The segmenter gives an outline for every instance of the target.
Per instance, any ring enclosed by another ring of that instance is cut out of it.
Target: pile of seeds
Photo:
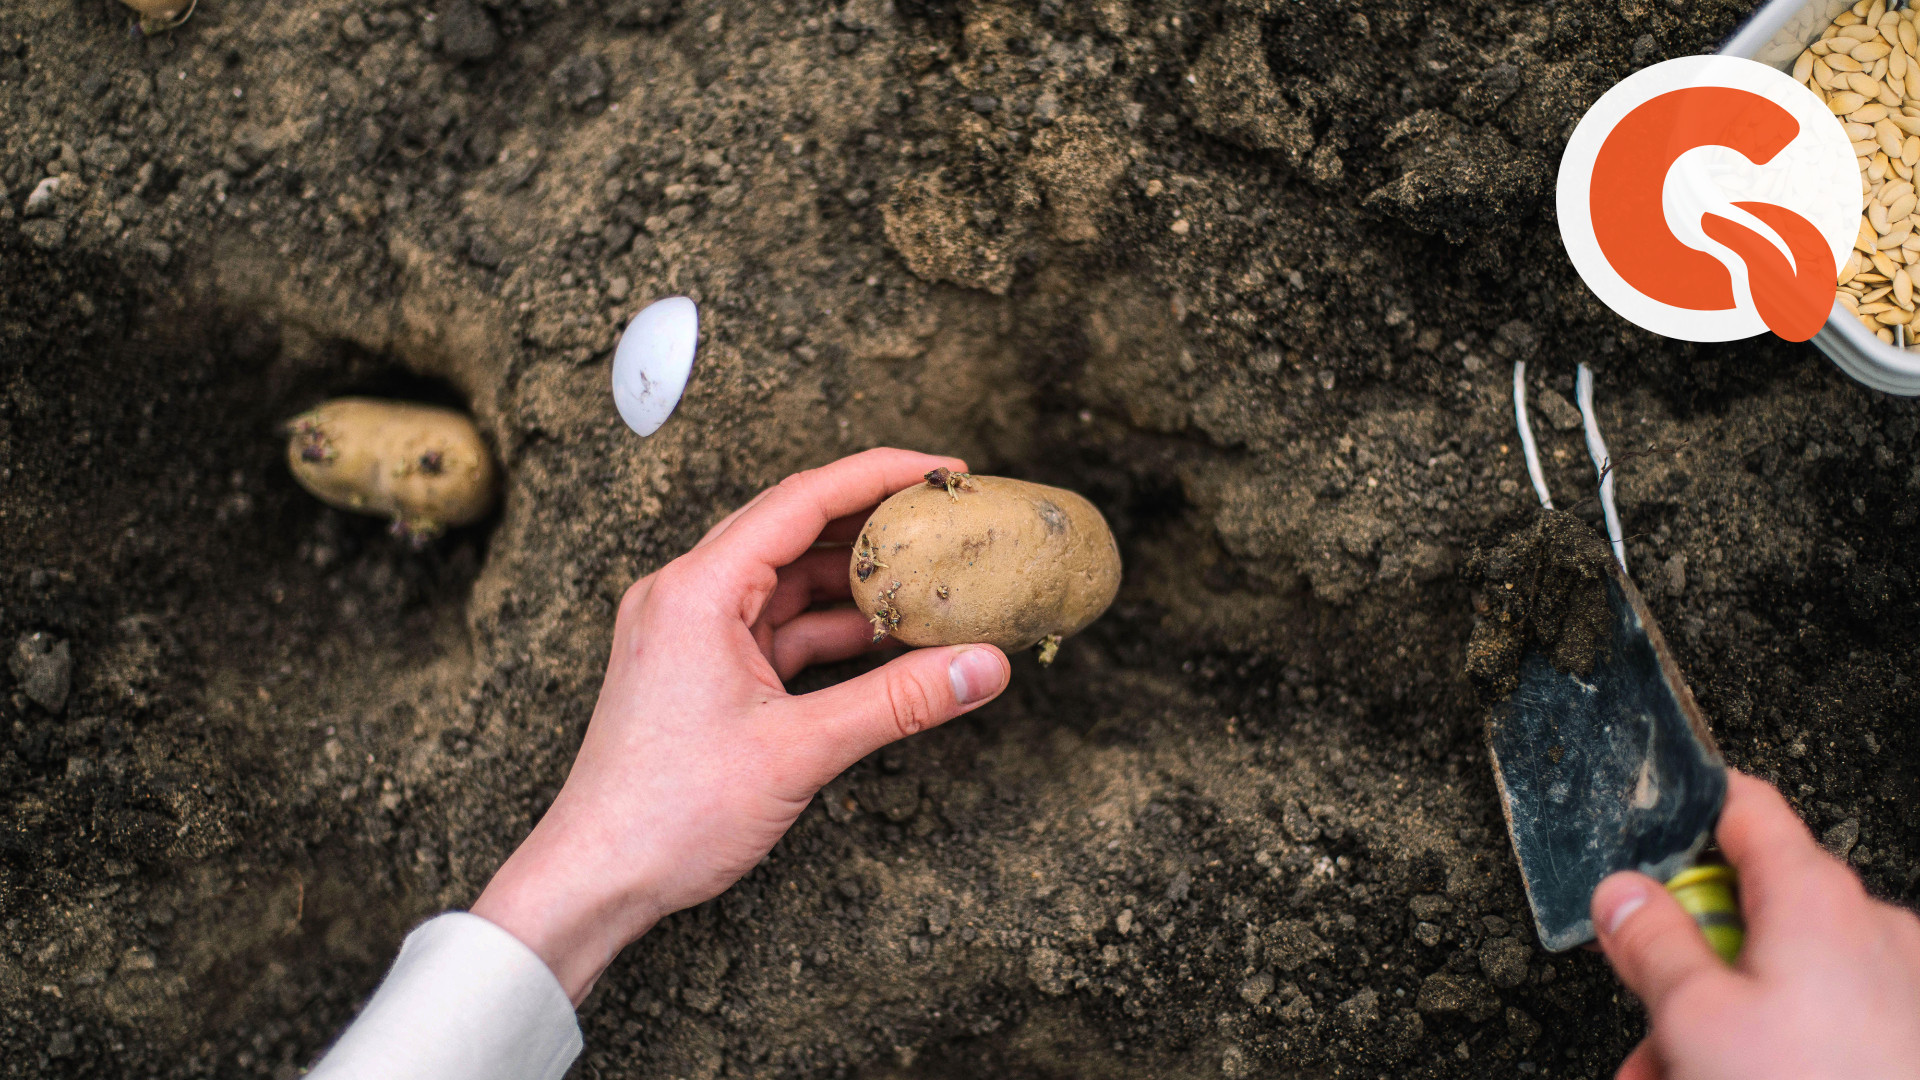
[[[1914,170],[1920,162],[1920,40],[1912,8],[1889,9],[1886,0],[1863,0],[1838,16],[1796,62],[1792,75],[1822,97],[1844,124],[1860,162],[1866,204],[1854,250],[1838,276],[1837,299],[1883,342],[1912,347],[1920,325],[1908,326],[1916,313],[1914,276],[1920,273],[1920,238]]]

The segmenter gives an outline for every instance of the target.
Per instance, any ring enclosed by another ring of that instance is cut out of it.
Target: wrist
[[[576,1007],[585,998],[606,966],[628,944],[648,931],[661,917],[629,874],[610,873],[606,857],[611,849],[588,840],[583,844],[570,843],[571,831],[552,827],[553,811],[498,870],[469,910],[511,933],[542,958]]]

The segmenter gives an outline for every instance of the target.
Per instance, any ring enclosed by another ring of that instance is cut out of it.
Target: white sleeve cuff
[[[541,958],[511,934],[480,916],[452,911],[423,923],[408,936],[392,968],[364,1009],[307,1077],[315,1080],[560,1080],[582,1048],[582,1039],[571,1001]]]

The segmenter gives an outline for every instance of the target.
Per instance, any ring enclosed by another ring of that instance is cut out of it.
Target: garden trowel
[[[1729,961],[1738,948],[1738,920],[1727,867],[1710,867],[1686,875],[1710,842],[1727,790],[1726,766],[1660,630],[1626,571],[1608,458],[1591,409],[1591,372],[1582,364],[1577,397],[1586,421],[1588,448],[1601,477],[1601,499],[1613,555],[1587,559],[1583,601],[1541,606],[1536,616],[1571,624],[1580,618],[1579,602],[1588,605],[1579,664],[1535,638],[1509,649],[1518,667],[1505,678],[1510,691],[1492,704],[1487,726],[1489,749],[1510,834],[1542,946],[1558,952],[1594,939],[1588,907],[1598,882],[1615,871],[1632,869],[1669,883]],[[1552,512],[1525,411],[1524,365],[1516,364],[1515,407],[1528,468],[1545,509]],[[1521,587],[1541,588],[1539,572]],[[1604,587],[1604,612],[1597,598]]]

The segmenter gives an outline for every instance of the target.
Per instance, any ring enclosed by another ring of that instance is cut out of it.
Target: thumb
[[[1663,1001],[1680,986],[1695,979],[1733,978],[1732,972],[1715,954],[1697,925],[1665,888],[1651,878],[1637,873],[1619,872],[1603,880],[1592,897],[1591,913],[1601,946],[1621,981],[1639,997],[1650,1015],[1658,1012]]]
[[[804,715],[809,736],[825,740],[837,760],[832,769],[835,773],[884,745],[943,723],[989,701],[1004,690],[1010,677],[1010,666],[1003,652],[990,644],[917,649],[857,678],[792,699],[792,704]]]

